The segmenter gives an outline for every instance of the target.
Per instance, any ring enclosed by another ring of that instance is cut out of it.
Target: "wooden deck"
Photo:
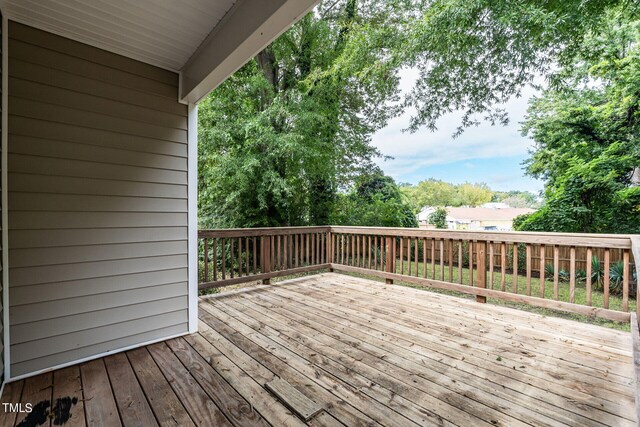
[[[243,291],[200,299],[200,333],[122,353],[7,385],[1,401],[40,404],[30,415],[33,422],[39,413],[46,425],[69,419],[65,425],[106,425],[299,426],[378,425],[394,426],[629,426],[636,425],[631,334],[437,294],[329,273]],[[20,424],[28,414],[2,414],[0,426]],[[305,423],[295,412],[313,416]],[[284,402],[274,396],[276,390]]]

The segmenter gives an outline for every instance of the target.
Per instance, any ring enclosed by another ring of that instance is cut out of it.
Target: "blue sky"
[[[520,134],[520,123],[523,119],[526,111],[528,99],[536,93],[529,89],[524,89],[522,98],[514,98],[504,105],[510,115],[510,124],[506,126],[492,126],[486,123],[468,129],[460,136],[454,139],[452,135],[460,122],[461,113],[452,113],[440,119],[438,123],[438,130],[434,132],[424,129],[412,134],[402,130],[408,127],[411,111],[391,121],[387,127],[373,135],[372,143],[385,155],[395,157],[391,160],[377,160],[378,164],[386,174],[391,176],[398,182],[408,182],[414,184],[424,179],[433,178],[455,183],[472,182],[484,182],[492,189],[501,191],[512,190],[526,190],[536,193],[543,188],[543,183],[524,175],[521,164],[528,156],[531,141]],[[416,77],[416,71],[403,69],[401,87],[406,91],[411,87]]]

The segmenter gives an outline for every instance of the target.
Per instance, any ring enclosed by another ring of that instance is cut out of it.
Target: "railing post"
[[[486,288],[486,255],[487,243],[483,241],[484,242],[476,242],[476,255],[477,259],[476,262],[477,266],[476,287],[484,289]],[[482,303],[486,303],[486,297],[484,296],[476,295],[476,302]]]
[[[267,273],[271,272],[271,264],[272,266],[271,258],[272,256],[270,248],[271,248],[271,236],[262,235],[261,240],[261,273]],[[262,279],[262,283],[266,285],[270,284],[270,278]]]
[[[395,242],[395,238],[391,237],[386,237],[385,248],[386,258],[386,262],[385,271],[391,273],[395,273],[395,256],[393,256],[393,246]],[[388,279],[384,279],[387,284],[392,284],[394,283],[393,279]]]
[[[326,252],[325,260],[326,258],[326,263],[331,264],[333,263],[333,250],[332,241],[333,243],[331,230],[330,227],[326,234],[326,242],[325,246]],[[330,267],[328,272],[334,272],[334,269]]]

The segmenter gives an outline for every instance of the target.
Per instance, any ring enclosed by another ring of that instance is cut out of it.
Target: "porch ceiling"
[[[167,69],[179,71],[210,32],[236,2],[236,0],[197,0],[181,1],[159,0],[6,0],[6,11],[12,19],[50,32]]]
[[[185,102],[197,102],[217,86],[315,5],[320,0],[191,0],[185,1],[155,0],[0,0],[3,12],[9,19],[165,69],[181,73],[182,89],[178,99]]]

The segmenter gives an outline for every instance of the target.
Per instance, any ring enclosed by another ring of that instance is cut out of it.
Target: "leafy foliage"
[[[477,206],[490,201],[493,194],[486,184],[476,184],[466,183],[457,185],[434,179],[430,179],[419,182],[416,186],[404,186],[400,188],[410,201],[416,213],[426,206]]]
[[[562,84],[556,88],[552,88],[531,102],[523,130],[534,139],[536,146],[526,164],[528,174],[546,180],[544,207],[521,222],[518,230],[612,233],[640,233],[640,189],[631,177],[640,165],[640,20],[630,21],[623,13],[611,13],[603,29],[588,36],[575,60],[557,73],[557,78]]]
[[[338,194],[330,220],[332,224],[339,225],[398,227],[418,227],[416,217],[392,178],[379,174],[363,177],[347,194]]]
[[[447,214],[447,210],[443,207],[438,207],[428,216],[427,221],[430,224],[434,225],[438,229],[447,229],[447,220],[446,222]]]
[[[437,119],[454,110],[465,111],[459,131],[477,123],[479,113],[494,124],[507,121],[506,113],[494,107],[515,95],[540,72],[547,73],[556,64],[574,64],[576,57],[583,54],[584,35],[601,25],[609,11],[627,0],[508,1],[478,0],[333,0],[324,2],[266,48],[199,104],[199,212],[201,227],[236,227],[326,224],[339,208],[356,208],[345,202],[360,177],[373,171],[373,159],[381,154],[370,144],[371,135],[404,109],[416,111],[409,128],[435,128]],[[607,69],[619,67],[630,81],[638,64],[631,55],[624,64],[615,61],[596,68],[597,77],[612,82]],[[407,97],[400,98],[398,70],[408,67],[419,69],[420,76]],[[633,92],[620,91],[606,109],[614,116],[635,102]],[[437,204],[476,205],[486,200],[487,194],[470,186],[467,200]],[[633,210],[637,191],[617,188],[612,192]],[[612,148],[609,158],[626,150],[628,141],[621,140],[617,151]],[[396,198],[380,198],[377,203],[396,203]],[[637,13],[632,3],[626,13]],[[593,124],[602,114],[586,121]],[[633,154],[625,162],[633,163]]]

